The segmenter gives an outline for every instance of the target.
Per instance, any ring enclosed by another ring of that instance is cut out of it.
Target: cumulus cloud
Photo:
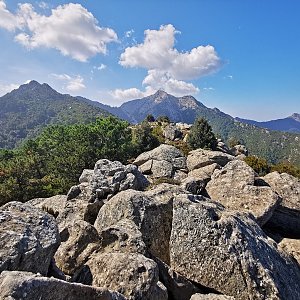
[[[178,51],[175,47],[175,35],[179,33],[172,24],[167,25],[163,25],[157,30],[145,30],[145,38],[143,43],[126,48],[120,57],[119,64],[124,67],[131,67],[144,68],[148,70],[148,74],[143,81],[145,88],[145,96],[150,91],[154,91],[158,89],[162,89],[169,93],[179,96],[190,94],[198,94],[199,88],[187,81],[200,78],[215,72],[221,67],[221,61],[216,52],[213,46],[210,45],[197,47],[185,52]]]
[[[18,17],[7,10],[5,2],[2,0],[0,0],[0,29],[1,27],[3,28],[10,31],[14,31],[15,29],[19,27]]]
[[[143,92],[136,88],[131,88],[127,89],[117,89],[113,91],[110,92],[110,94],[114,99],[118,100],[123,101],[140,98],[144,97],[146,94],[147,93]]]
[[[105,54],[107,51],[107,45],[108,43],[117,41],[117,35],[113,29],[109,28],[100,27],[96,18],[85,8],[81,5],[71,3],[59,6],[51,10],[51,14],[48,16],[37,13],[31,4],[27,3],[19,5],[18,11],[14,14],[8,11],[3,0],[0,0],[0,26],[8,30],[14,30],[18,29],[19,31],[15,37],[16,41],[29,49],[39,48],[40,47],[53,48],[58,50],[64,55],[83,62],[87,61],[89,58],[98,54]]]
[[[213,46],[200,46],[188,52],[180,52],[174,48],[175,40],[175,34],[180,32],[177,32],[172,24],[161,26],[159,30],[145,30],[145,39],[143,43],[125,49],[125,51],[121,54],[119,63],[125,67],[142,67],[148,69],[156,69],[168,72],[173,77],[179,80],[188,80],[198,78],[209,74],[216,71],[220,68],[221,62]]]
[[[77,92],[87,87],[85,85],[84,83],[84,79],[79,75],[78,75],[74,77],[71,76],[66,74],[51,74],[51,76],[58,80],[65,82],[63,88],[70,92]]]
[[[0,96],[2,96],[6,94],[7,93],[11,92],[13,90],[18,88],[20,86],[16,84],[6,84],[0,83]]]

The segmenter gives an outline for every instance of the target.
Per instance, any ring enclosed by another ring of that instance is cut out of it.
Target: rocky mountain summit
[[[77,186],[71,187],[68,194],[45,198],[32,199],[26,203],[11,202],[0,207],[0,299],[16,299],[32,300],[39,299],[97,299],[101,300],[134,299],[164,300],[247,299],[300,299],[300,226],[299,222],[300,206],[300,181],[287,174],[274,172],[260,178],[242,159],[248,153],[242,146],[236,147],[236,151],[228,151],[220,141],[218,151],[199,149],[191,151],[187,156],[172,145],[163,144],[152,150],[141,154],[130,165],[124,165],[119,162],[100,159],[93,170],[84,170]]]

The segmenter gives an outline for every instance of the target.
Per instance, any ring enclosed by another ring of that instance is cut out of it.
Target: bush
[[[255,156],[249,156],[244,159],[244,160],[258,175],[263,176],[270,172],[270,167],[266,159]]]
[[[289,162],[287,161],[283,161],[271,167],[271,171],[276,171],[280,173],[287,173],[295,177],[296,177],[300,178],[300,168],[293,165]]]
[[[213,132],[211,127],[207,121],[203,118],[197,118],[191,128],[188,138],[187,142],[189,146],[193,149],[201,148],[215,150],[217,146],[217,140]]]

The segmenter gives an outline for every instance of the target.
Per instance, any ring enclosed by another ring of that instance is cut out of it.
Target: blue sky
[[[67,1],[28,1],[0,0],[0,41],[1,45],[0,66],[0,91],[1,95],[31,79],[48,83],[59,92],[82,96],[115,106],[129,99],[139,98],[152,93],[159,88],[177,96],[190,94],[209,107],[216,107],[234,116],[259,120],[265,120],[284,117],[300,111],[300,1],[250,0],[237,1],[197,0],[181,1],[177,0],[127,1],[94,1],[90,0],[71,3]]]

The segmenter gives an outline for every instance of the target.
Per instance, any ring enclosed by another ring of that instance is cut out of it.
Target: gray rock
[[[230,149],[230,153],[234,156],[236,156],[243,155],[248,156],[248,151],[245,145],[236,145]]]
[[[175,124],[169,124],[164,128],[163,133],[164,137],[168,140],[174,141],[175,139],[180,138],[182,137],[182,133],[177,127]]]
[[[216,169],[221,169],[221,166],[216,163],[214,163],[209,165],[196,169],[193,170],[188,173],[188,177],[193,177],[199,180],[202,180],[207,183],[210,180],[213,173]]]
[[[148,184],[147,179],[143,176],[135,165],[124,165],[118,161],[110,161],[106,159],[102,159],[97,161],[93,170],[84,170],[79,179],[80,184],[71,188],[68,194],[68,200],[76,198],[80,200],[84,200],[87,202],[92,203],[96,201],[104,201],[110,198],[115,194],[123,190],[130,189],[143,190]]]
[[[271,217],[275,209],[280,204],[280,198],[270,187],[264,186],[254,186],[255,178],[256,175],[253,169],[244,162],[240,160],[235,160],[230,162],[220,170],[215,170],[210,181],[206,186],[206,190],[211,198],[219,202],[227,208],[233,210],[250,212],[253,213],[260,225],[264,225]]]
[[[278,250],[275,242],[271,242],[263,232],[250,214],[226,211],[222,206],[214,202],[206,200],[201,201],[183,194],[174,198],[174,208],[172,230],[170,241],[171,268],[188,279],[227,295],[235,297],[240,300],[247,299],[300,299],[300,277],[299,266],[293,261]]]
[[[218,140],[217,147],[217,149],[215,150],[223,152],[224,153],[231,154],[230,150],[226,144],[221,140]]]
[[[152,167],[153,160],[151,159],[149,160],[141,165],[140,164],[139,169],[142,173],[143,174],[144,174],[148,175],[152,173],[151,171]]]
[[[294,257],[297,261],[300,266],[300,240],[298,239],[291,239],[285,238],[280,241],[279,246],[285,251]]]
[[[282,199],[281,203],[276,209],[271,219],[266,225],[280,232],[283,236],[295,238],[300,238],[300,180],[288,174],[284,173],[280,174],[277,172],[272,172],[263,177],[263,180],[269,184],[273,190],[279,194]]]
[[[171,178],[173,174],[173,166],[170,162],[162,160],[163,161],[153,160],[152,161],[151,173],[153,178],[157,178],[166,177]]]
[[[109,226],[102,230],[99,234],[101,242],[101,248],[103,252],[114,252],[135,253],[146,254],[146,247],[143,241],[142,234],[139,230],[136,224],[132,221],[128,219],[123,219],[114,224]]]
[[[94,224],[96,218],[100,209],[105,202],[97,200],[92,203],[87,203],[87,201],[82,199],[75,199],[77,198],[67,201],[64,208],[57,218],[56,221],[59,227],[60,233],[64,230],[71,224],[73,224],[74,220],[83,220],[90,223],[90,224]]]
[[[115,224],[122,219],[127,219],[133,221],[142,234],[144,243],[151,254],[160,258],[167,263],[169,262],[169,238],[171,230],[172,218],[172,212],[173,208],[172,203],[174,195],[173,196],[172,188],[169,189],[170,185],[162,185],[156,189],[145,193],[132,190],[121,192],[116,195],[100,209],[98,216],[95,222],[96,229],[100,232],[106,228]],[[172,186],[174,191],[179,188]]]
[[[201,149],[197,149],[190,152],[187,158],[187,167],[189,171],[216,163],[222,166],[224,166],[230,161],[235,160],[235,157],[225,153],[218,151],[214,151]]]
[[[197,287],[190,281],[173,270],[166,264],[162,261],[157,258],[153,257],[153,259],[157,264],[159,268],[159,277],[162,282],[167,289],[168,290],[170,299],[177,300],[189,300],[192,295],[196,293],[200,293],[203,291]]]
[[[27,272],[10,271],[5,271],[0,274],[0,298],[3,300],[38,300],[42,299],[47,300],[55,300],[59,299],[70,300],[125,300],[126,298],[120,294],[103,288],[98,288],[75,283],[71,283],[53,278],[43,277],[39,275]]]
[[[158,285],[159,276],[157,264],[152,260],[140,254],[132,253],[114,253],[95,253],[76,276],[73,280],[86,284],[106,288],[117,291],[125,296],[129,299],[151,299],[163,300],[167,299],[167,294],[165,288],[162,288],[161,284]]]
[[[0,208],[0,272],[4,270],[17,271],[26,271],[38,273],[46,275],[52,258],[60,243],[59,232],[54,217],[38,208],[36,208],[29,204],[17,202],[10,202]]]
[[[58,195],[48,198],[39,198],[33,199],[27,202],[27,203],[39,208],[57,218],[59,214],[63,211],[67,200],[67,196],[65,195]]]
[[[150,151],[146,152],[143,153],[138,156],[133,163],[134,164],[138,166],[139,166],[152,159],[159,160],[167,161],[171,163],[173,163],[175,159],[180,157],[184,157],[183,153],[178,149],[176,147],[169,145],[163,144],[158,147]]]
[[[99,236],[97,230],[93,226],[86,222],[82,220],[77,220],[72,221],[68,226],[61,234],[62,243],[55,254],[55,260],[58,267],[66,274],[71,276],[88,260],[90,256],[95,250],[100,248],[100,241]]]
[[[201,193],[204,189],[206,185],[205,181],[200,179],[200,180],[193,177],[188,177],[183,180],[182,179],[181,186],[182,188],[191,193],[196,195]]]
[[[192,300],[235,300],[236,298],[234,297],[222,295],[215,294],[209,293],[211,294],[195,294],[189,299]]]

